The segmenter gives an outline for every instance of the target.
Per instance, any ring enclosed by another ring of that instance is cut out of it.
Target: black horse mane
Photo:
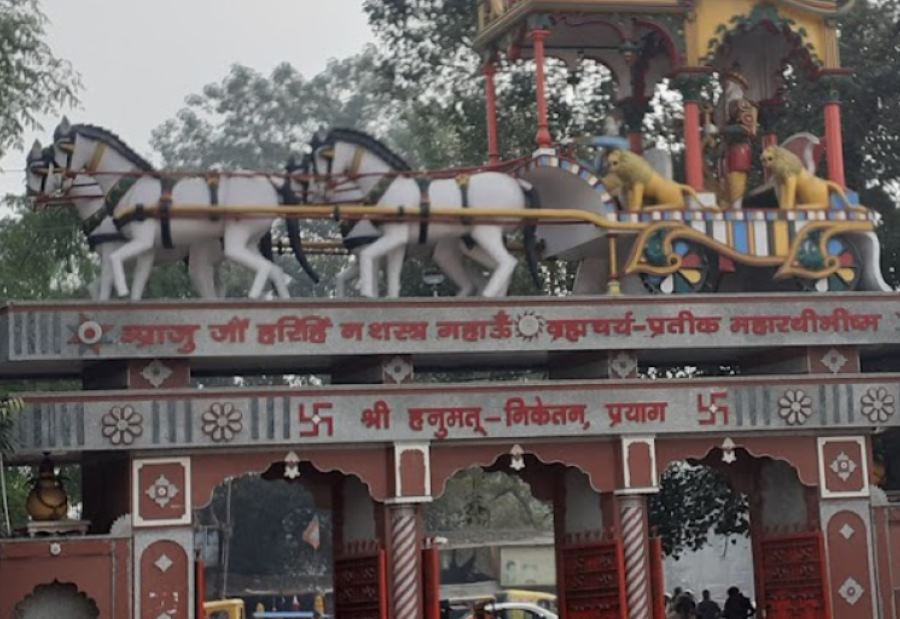
[[[87,124],[76,124],[71,127],[71,134],[78,133],[88,138],[98,140],[112,147],[143,171],[148,172],[155,172],[154,166],[138,154],[117,135],[107,129],[98,126]]]
[[[348,142],[365,148],[369,150],[375,155],[382,159],[390,166],[399,171],[412,171],[411,166],[401,157],[394,152],[382,142],[364,132],[353,129],[341,128],[335,128],[330,130],[326,142],[332,144],[338,140]]]

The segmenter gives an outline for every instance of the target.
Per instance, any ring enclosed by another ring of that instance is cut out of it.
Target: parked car
[[[466,619],[558,619],[558,615],[551,611],[541,607],[535,604],[523,602],[491,602],[477,609],[471,614],[466,617]]]

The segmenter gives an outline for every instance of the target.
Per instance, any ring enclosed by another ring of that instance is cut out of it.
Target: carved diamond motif
[[[413,375],[413,366],[403,357],[398,356],[393,358],[384,365],[384,372],[391,382],[397,384],[402,384],[411,380]]]
[[[165,508],[179,492],[178,488],[163,475],[160,475],[155,482],[148,487],[145,491],[147,496],[161,507]]]
[[[843,450],[834,460],[830,465],[831,470],[843,481],[847,481],[856,470],[858,466]]]
[[[863,587],[852,577],[848,577],[841,586],[838,591],[848,604],[855,605],[863,595],[864,591]]]
[[[165,554],[163,554],[153,563],[161,572],[165,573],[173,564],[172,560]]]
[[[616,378],[624,379],[633,376],[637,369],[637,360],[633,353],[622,351],[615,355],[611,360],[609,366]]]
[[[837,374],[845,366],[848,361],[848,359],[835,348],[830,348],[821,359],[821,363],[834,374]]]
[[[855,534],[855,530],[852,526],[848,524],[844,524],[842,528],[838,531],[847,541]]]
[[[157,359],[146,365],[141,372],[141,376],[151,385],[155,388],[160,388],[173,373],[171,369],[163,363]]]

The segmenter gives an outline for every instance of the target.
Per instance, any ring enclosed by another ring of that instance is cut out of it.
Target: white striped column
[[[422,583],[421,546],[419,536],[419,504],[404,503],[389,506],[391,542],[391,555],[390,559],[392,591],[392,619],[421,619],[424,612],[422,606]]]
[[[646,497],[642,495],[625,495],[619,497],[624,554],[626,593],[629,619],[651,619],[651,575],[650,570],[648,529],[646,509]]]

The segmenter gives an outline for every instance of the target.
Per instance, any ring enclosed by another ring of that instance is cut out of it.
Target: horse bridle
[[[62,133],[58,128],[54,135],[54,147],[59,149],[65,153],[66,159],[65,165],[62,171],[62,177],[75,179],[82,172],[72,170],[72,161],[75,150],[75,133],[71,128],[68,132]],[[90,159],[83,172],[90,175],[94,175],[107,151],[107,144],[101,141],[97,141]],[[54,155],[54,164],[59,164],[55,160],[55,152]]]
[[[351,192],[360,189],[354,179],[359,176],[362,160],[366,152],[364,148],[357,145],[352,158],[350,168],[346,173],[346,180],[339,182],[334,180],[334,172],[335,142],[329,139],[321,140],[318,135],[315,135],[309,145],[312,154],[309,159],[314,177],[324,179],[325,190],[322,195],[326,202],[329,191],[334,194]],[[320,172],[318,166],[318,157],[322,157],[327,163],[324,176]],[[306,186],[308,191],[308,179]]]
[[[42,149],[40,157],[32,159],[30,156],[27,162],[28,172],[41,179],[40,190],[35,190],[28,186],[26,192],[28,196],[33,197],[46,195],[46,185],[52,168],[56,166],[52,145]]]

